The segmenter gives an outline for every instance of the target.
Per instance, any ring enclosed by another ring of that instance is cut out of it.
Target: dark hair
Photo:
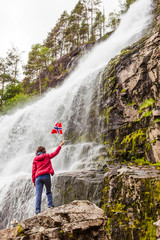
[[[46,153],[46,151],[45,147],[41,146],[39,146],[36,151],[36,156],[38,152],[41,152]]]

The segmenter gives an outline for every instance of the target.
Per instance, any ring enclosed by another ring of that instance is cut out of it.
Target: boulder
[[[88,201],[81,201],[75,200],[69,204],[60,206],[41,213],[37,215],[23,221],[23,222],[19,223],[17,227],[12,228],[0,231],[0,239],[3,240],[19,239],[20,240],[35,239],[37,240],[48,239],[61,240],[59,239],[67,240],[71,239],[82,240],[90,240],[95,239],[100,240],[109,239],[105,230],[105,226],[107,221],[103,210],[99,208],[94,204]]]

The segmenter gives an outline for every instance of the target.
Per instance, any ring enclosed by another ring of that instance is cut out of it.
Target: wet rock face
[[[153,223],[159,218],[160,214],[160,170],[155,169],[150,167],[142,167],[125,166],[121,167],[117,167],[115,172],[112,168],[106,175],[105,181],[103,186],[102,197],[102,203],[101,208],[106,212],[107,220],[106,229],[112,240],[139,240],[143,239],[154,240],[156,239],[156,229]]]
[[[1,230],[0,233],[0,240],[18,239],[25,240],[34,239],[41,240],[48,239],[61,240],[59,239],[67,240],[71,239],[82,240],[90,240],[94,239],[101,240],[108,240],[107,234],[105,230],[106,218],[104,213],[102,209],[98,208],[95,204],[93,204],[88,201],[73,201],[72,203],[55,208],[37,215],[22,222],[18,226],[11,229]]]
[[[91,171],[78,171],[59,174],[55,177],[52,183],[53,187],[53,199],[56,206],[57,206],[68,203],[74,200],[74,199],[83,200],[88,200],[94,203],[99,207],[101,202],[102,186],[104,174],[102,171],[93,171],[89,170]]]

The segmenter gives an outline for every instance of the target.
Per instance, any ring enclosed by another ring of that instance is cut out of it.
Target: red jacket
[[[61,146],[58,146],[58,147],[55,152],[54,152],[50,154],[47,153],[41,154],[40,155],[35,157],[33,161],[32,172],[32,180],[34,184],[35,182],[35,180],[38,176],[46,174],[50,174],[53,175],[54,173],[54,171],[51,163],[51,159],[55,157],[59,152],[61,150]]]

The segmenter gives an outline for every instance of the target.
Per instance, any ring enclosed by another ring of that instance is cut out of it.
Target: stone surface
[[[154,30],[146,37],[134,44],[122,50],[120,55],[111,60],[104,72],[101,87],[101,98],[99,99],[100,117],[101,121],[100,126],[101,131],[99,137],[104,142],[107,150],[109,147],[109,156],[113,159],[129,161],[143,158],[151,162],[160,162],[160,123],[159,110],[160,98],[159,100],[160,92],[160,35],[158,27]]]
[[[86,171],[85,170],[78,171],[68,172],[64,173],[55,175],[55,179],[54,177],[52,182],[53,190],[53,199],[56,206],[57,206],[71,202],[73,199],[84,200],[88,200],[95,203],[98,206],[100,206],[102,189],[102,186],[104,178],[104,172],[102,171],[94,171],[90,170]]]
[[[16,227],[0,231],[0,239],[3,240],[19,239],[24,240],[31,239],[42,240],[47,239],[60,240],[67,240],[71,239],[82,240],[90,240],[94,239],[101,240],[105,240],[109,239],[106,232],[105,228],[106,222],[106,218],[103,210],[99,208],[94,204],[88,201],[76,201],[76,200],[69,204],[61,206],[47,211],[37,215],[22,222]]]

